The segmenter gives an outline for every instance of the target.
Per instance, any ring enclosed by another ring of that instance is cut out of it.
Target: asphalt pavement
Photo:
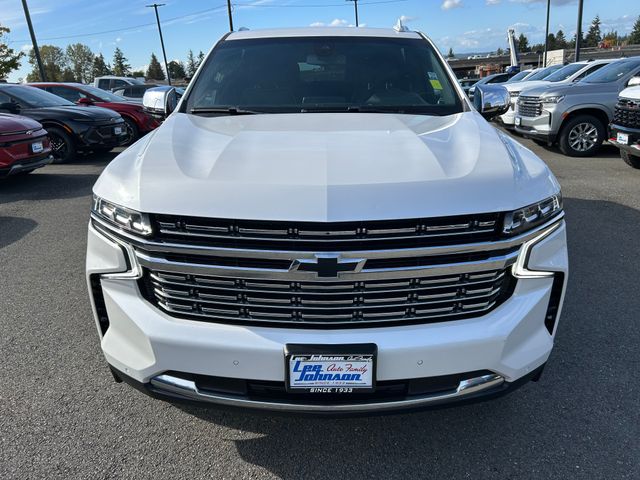
[[[540,382],[527,384],[513,394],[493,401],[461,407],[382,417],[336,419],[288,417],[176,406],[147,397],[124,384],[114,383],[103,359],[89,305],[83,271],[91,185],[114,154],[95,156],[67,165],[51,165],[24,177],[0,182],[0,479],[223,478],[344,479],[379,478],[640,479],[640,394],[637,377],[640,370],[640,303],[638,246],[640,242],[640,173],[620,161],[617,150],[607,147],[598,158],[576,159],[522,140],[551,165],[563,188],[569,234],[571,275],[554,351]]]

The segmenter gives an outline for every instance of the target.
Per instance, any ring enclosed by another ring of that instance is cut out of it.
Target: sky
[[[409,28],[426,32],[444,53],[452,47],[456,54],[492,51],[507,47],[506,32],[509,27],[528,36],[530,44],[543,42],[547,0],[358,0],[360,25],[372,27],[392,27],[400,16]],[[161,49],[153,9],[145,7],[150,0],[28,0],[34,27],[39,44],[52,44],[65,48],[69,43],[84,42],[96,53],[102,53],[109,64],[116,46],[121,49],[134,69],[146,69],[152,51],[161,59]],[[159,9],[168,60],[185,60],[189,49],[206,52],[228,29],[226,0],[164,0],[165,5]],[[352,26],[355,22],[353,3],[345,0],[232,0],[234,27],[258,28],[313,26],[317,25]],[[640,0],[584,0],[583,31],[597,14],[601,16],[603,32],[617,30],[619,34],[629,33],[640,12]],[[0,25],[11,28],[8,39],[12,48],[29,52],[31,44],[20,0],[0,0]],[[563,30],[567,38],[572,38],[576,29],[578,0],[552,0],[550,31]],[[32,67],[24,59],[21,68],[9,76],[10,82],[25,77]]]

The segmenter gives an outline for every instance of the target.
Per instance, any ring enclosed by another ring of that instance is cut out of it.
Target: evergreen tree
[[[199,51],[199,53],[197,57],[197,66],[199,67],[200,65],[203,61],[205,57],[205,54],[201,51]]]
[[[4,34],[10,33],[10,28],[0,26],[0,79],[4,79],[11,72],[19,68],[21,64],[20,60],[24,54],[23,52],[15,53],[14,49],[10,48],[2,38]]]
[[[497,57],[498,56],[501,56],[505,55],[505,52],[502,48],[498,48],[496,52]]]
[[[111,75],[111,70],[104,60],[102,53],[94,57],[92,68],[92,74],[93,78],[102,76]]]
[[[198,66],[198,63],[194,55],[192,50],[189,50],[186,65],[186,74],[189,78],[194,76]]]
[[[600,28],[601,22],[598,14],[593,20],[585,37],[585,47],[597,47],[602,39],[601,30]]]
[[[547,47],[550,52],[550,50],[554,50],[557,48],[556,43],[556,38],[554,34],[553,33],[549,33],[547,39]]]
[[[530,50],[527,37],[522,33],[521,33],[518,38],[517,42],[518,51],[522,53],[529,52]]]
[[[166,80],[165,74],[156,56],[152,53],[146,76],[147,79],[156,80]]]
[[[124,56],[122,51],[117,47],[115,48],[113,59],[113,66],[112,70],[114,75],[119,76],[128,76],[130,73],[131,67],[128,63],[128,59]]]
[[[42,45],[40,48],[40,54],[47,81],[59,82],[63,80],[63,71],[67,65],[67,59],[64,51],[59,47],[52,45]],[[32,72],[27,75],[27,81],[32,82],[41,80],[37,63],[35,56],[34,49],[29,52],[29,62],[32,66]]]
[[[451,46],[447,55],[447,58],[455,58],[455,55]]]
[[[66,49],[66,54],[69,61],[73,76],[78,82],[89,83],[93,80],[93,68],[94,54],[88,46],[77,42],[76,44],[68,45]]]
[[[632,45],[636,45],[640,44],[640,16],[638,16],[638,18],[635,23],[633,29],[628,38],[628,43]]]
[[[63,70],[62,75],[62,81],[65,82],[77,82],[81,81],[79,79],[75,77],[74,72],[71,68],[67,67]]]
[[[171,79],[182,79],[187,76],[184,64],[180,61],[173,60],[168,63],[168,67]]]
[[[566,38],[564,32],[560,29],[556,34],[555,36],[556,48],[561,49],[567,48],[567,43]]]

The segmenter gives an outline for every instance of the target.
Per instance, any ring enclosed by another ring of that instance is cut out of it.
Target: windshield
[[[127,100],[120,96],[96,87],[86,85],[81,86],[81,90],[105,102],[122,102]]]
[[[523,79],[531,73],[530,69],[525,71],[522,71],[518,73],[509,79],[506,83],[511,83],[519,81]]]
[[[581,82],[590,83],[607,83],[614,82],[640,67],[640,60],[620,60],[605,66],[593,73],[585,77]]]
[[[536,72],[527,78],[527,81],[540,80],[545,79],[550,75],[557,70],[558,70],[564,66],[560,65],[552,65],[554,66],[547,67],[540,70]]]
[[[573,75],[587,66],[586,64],[581,64],[573,63],[575,64],[570,64],[563,67],[553,73],[545,78],[546,81],[553,82],[559,82],[567,79]]]
[[[72,106],[76,104],[68,101],[63,98],[37,88],[28,86],[14,86],[4,91],[26,105],[32,108],[62,106]]]
[[[445,115],[462,111],[462,103],[436,54],[429,44],[421,39],[408,39],[365,37],[304,37],[300,38],[276,38],[226,41],[216,48],[200,72],[185,104],[188,112],[205,114],[206,110],[230,108],[274,113],[320,111],[379,111],[438,114]]]

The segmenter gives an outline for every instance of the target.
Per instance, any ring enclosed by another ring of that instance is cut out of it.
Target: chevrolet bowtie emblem
[[[334,255],[316,255],[316,258],[310,259],[295,259],[291,266],[290,271],[316,272],[317,277],[337,277],[340,272],[350,272],[355,273],[359,272],[363,269],[366,259],[350,258],[344,258]]]

